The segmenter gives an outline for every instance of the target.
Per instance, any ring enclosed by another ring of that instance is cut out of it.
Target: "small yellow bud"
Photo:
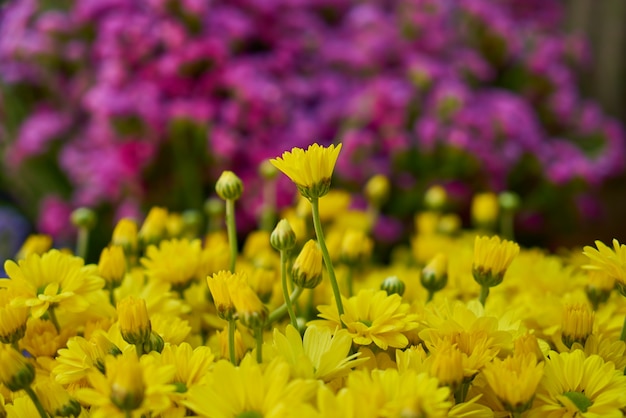
[[[475,195],[472,202],[471,211],[472,220],[479,226],[488,227],[492,226],[497,220],[499,213],[499,207],[500,205],[496,194],[488,192],[486,193],[482,193]]]
[[[275,228],[272,232],[270,236],[270,242],[272,246],[277,250],[281,251],[288,250],[294,247],[296,242],[296,235],[288,221],[285,219],[281,219]]]
[[[498,200],[501,208],[506,211],[513,211],[520,207],[520,197],[516,193],[509,191],[503,191],[498,196]]]
[[[107,373],[110,373],[109,380],[111,383],[111,389],[110,398],[113,404],[123,411],[132,411],[139,408],[142,404],[145,396],[145,391],[146,385],[144,381],[143,370],[141,364],[136,356],[128,355],[117,357],[114,361],[118,362],[117,367],[107,367]]]
[[[132,253],[137,250],[138,236],[138,229],[137,224],[134,220],[127,218],[122,218],[115,226],[112,237],[111,244],[121,246],[126,253]]]
[[[120,285],[126,273],[126,260],[122,246],[113,245],[102,250],[98,264],[98,268],[100,276],[105,279],[109,286],[114,288]]]
[[[234,276],[232,281],[228,287],[231,299],[236,309],[238,317],[243,324],[251,328],[256,328],[264,325],[268,315],[268,310],[263,304],[259,297],[252,289],[249,285],[245,276],[238,273]]]
[[[240,198],[243,192],[243,183],[241,180],[234,172],[226,170],[221,175],[217,181],[215,188],[218,196],[224,200],[236,200]]]
[[[47,378],[43,378],[37,381],[39,382],[34,386],[34,390],[42,404],[43,408],[47,411],[50,416],[55,417],[78,417],[81,412],[81,406],[79,402],[71,397],[66,389],[53,379]]]
[[[442,253],[438,253],[422,270],[420,280],[422,285],[428,290],[433,293],[441,290],[446,286],[448,277],[447,271],[448,267],[448,260],[446,255]]]
[[[226,320],[231,320],[235,312],[235,307],[231,299],[229,289],[229,284],[233,279],[234,274],[228,271],[223,270],[216,273],[211,276],[207,277],[207,283],[213,299],[219,317]]]
[[[442,385],[450,386],[453,391],[460,385],[464,378],[463,359],[463,355],[457,346],[449,342],[445,342],[432,356],[432,360],[430,370],[431,374],[436,377]]]
[[[577,342],[584,346],[584,343],[592,332],[594,319],[594,314],[586,305],[580,304],[571,304],[565,306],[562,321],[562,342],[570,349],[573,343]]]
[[[168,213],[167,209],[160,207],[152,207],[148,213],[138,233],[139,239],[143,242],[145,247],[149,244],[154,244],[164,238],[166,231],[166,226],[168,218]]]
[[[456,214],[447,214],[442,216],[441,215],[437,229],[440,233],[448,235],[452,235],[456,233],[461,229],[462,223],[460,217]]]
[[[387,200],[389,196],[390,192],[390,183],[388,178],[384,175],[378,174],[369,179],[365,186],[365,196],[370,204],[376,207],[382,206]]]
[[[439,211],[443,209],[447,202],[447,193],[445,188],[439,185],[435,185],[428,188],[425,193],[424,198],[424,202],[427,208],[431,210]]]
[[[48,251],[52,246],[53,241],[51,236],[43,234],[31,234],[26,239],[17,253],[15,259],[19,260],[27,258],[28,255],[33,254],[37,254],[41,255]]]
[[[588,298],[592,305],[595,311],[598,307],[609,299],[612,291],[615,287],[616,282],[615,278],[611,276],[602,270],[588,270],[588,282],[585,289]]]
[[[35,376],[35,370],[33,365],[17,351],[13,347],[6,345],[0,345],[0,382],[4,384],[10,391],[15,392],[29,387],[34,380]]]
[[[314,289],[322,280],[323,258],[321,249],[316,241],[311,239],[305,244],[300,253],[294,262],[292,269],[292,277],[294,284],[303,288]]]
[[[184,224],[182,216],[180,213],[169,213],[166,219],[165,226],[166,234],[168,238],[178,238],[182,236],[184,229]]]
[[[514,340],[514,352],[516,356],[528,354],[533,355],[536,359],[538,363],[545,360],[544,356],[541,350],[537,339],[535,335],[530,333],[526,333]]]
[[[373,240],[367,236],[365,232],[361,230],[349,229],[344,234],[341,245],[340,254],[340,259],[345,263],[349,265],[353,265],[364,262],[366,260],[371,256],[373,248]]]
[[[148,314],[145,300],[133,296],[129,296],[118,302],[117,307],[118,318],[120,331],[125,341],[131,344],[142,345],[150,340],[152,329]]]
[[[514,242],[506,240],[501,240],[498,236],[488,237],[477,237],[475,239],[473,269],[473,276],[476,282],[482,286],[493,287],[501,283],[508,267],[520,251],[519,245]]]
[[[389,276],[383,280],[380,286],[380,289],[385,291],[389,295],[393,294],[397,294],[401,297],[404,293],[405,289],[405,283],[396,276]]]
[[[11,303],[18,295],[14,289],[10,287],[8,288],[0,288],[0,342],[6,344],[12,344],[18,342],[25,335],[29,313],[29,308],[26,306],[13,306]]]
[[[90,230],[95,226],[96,222],[96,213],[91,209],[82,207],[74,210],[70,215],[71,221],[73,225],[79,228],[84,228]]]

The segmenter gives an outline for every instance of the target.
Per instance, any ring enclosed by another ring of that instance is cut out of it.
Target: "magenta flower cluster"
[[[475,189],[514,189],[524,197],[535,192],[537,182],[563,186],[579,181],[596,186],[623,168],[624,138],[620,125],[579,92],[577,76],[591,61],[585,43],[561,31],[562,3],[556,0],[276,0],[73,0],[46,9],[36,0],[11,1],[2,11],[0,26],[0,80],[7,89],[0,110],[7,119],[5,165],[16,173],[30,160],[48,154],[66,178],[42,200],[41,228],[55,234],[65,227],[53,213],[64,213],[72,207],[110,205],[125,214],[139,212],[139,205],[153,190],[176,189],[177,172],[188,160],[192,174],[201,179],[199,193],[207,195],[222,168],[235,169],[248,187],[250,219],[256,217],[259,162],[292,147],[340,140],[344,145],[337,169],[338,180],[347,185],[360,184],[375,173],[385,173],[408,192],[435,179],[465,176]],[[206,158],[197,158],[197,149],[206,150]],[[169,152],[177,162],[164,164]]]

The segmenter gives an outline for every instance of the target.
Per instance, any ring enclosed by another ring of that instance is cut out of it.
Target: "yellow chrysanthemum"
[[[536,356],[529,354],[511,356],[503,360],[497,358],[483,368],[483,373],[488,383],[507,410],[513,413],[521,413],[527,410],[531,405],[538,385],[543,375],[543,362],[537,362]]]
[[[26,330],[26,326],[28,315],[28,308],[15,306],[11,303],[18,295],[14,288],[0,288],[0,342],[6,344],[11,344],[17,342],[23,337]]]
[[[112,245],[103,249],[100,255],[98,266],[99,273],[106,281],[109,288],[114,288],[120,285],[126,273],[126,260],[122,246]]]
[[[341,318],[355,344],[362,345],[368,345],[373,343],[384,350],[389,347],[402,348],[406,347],[409,342],[406,333],[418,327],[418,318],[416,314],[410,313],[410,306],[402,302],[402,298],[396,294],[387,295],[384,290],[364,289],[355,296],[348,299],[343,298],[344,312]],[[341,326],[336,306],[331,305],[318,306],[319,316],[325,320],[315,320],[310,323],[327,326],[333,329],[337,326]]]
[[[125,341],[131,344],[143,344],[149,341],[152,330],[152,326],[149,317],[145,300],[131,296],[128,296],[118,302],[117,307],[119,326],[121,334]]]
[[[165,235],[168,216],[168,210],[164,208],[155,206],[151,208],[143,222],[138,232],[138,237],[144,245],[153,244],[161,240]]]
[[[64,347],[70,334],[75,334],[74,330],[63,328],[58,332],[53,324],[49,321],[38,318],[29,318],[26,331],[24,338],[20,342],[20,347],[26,350],[34,357],[39,357],[43,356],[50,357],[54,357],[58,349]]]
[[[81,405],[57,382],[47,377],[40,377],[34,386],[34,390],[46,411],[52,417],[78,417],[81,412]]]
[[[545,366],[543,378],[538,389],[534,406],[528,413],[528,418],[554,418],[568,416],[615,418],[623,417],[622,409],[626,404],[626,377],[621,370],[615,370],[613,363],[604,361],[601,357],[594,355],[586,356],[582,350],[576,350],[570,353],[561,353],[551,352]]]
[[[24,259],[31,254],[37,254],[41,255],[48,251],[52,247],[53,241],[52,237],[48,235],[42,234],[31,234],[26,239],[17,253],[15,259],[18,260]]]
[[[585,246],[582,251],[590,260],[590,264],[584,266],[585,268],[599,270],[603,271],[611,277],[617,280],[621,292],[626,295],[626,245],[620,244],[618,240],[614,239],[612,249],[599,240],[595,242],[597,249],[590,246]]]
[[[231,300],[237,312],[237,316],[244,325],[253,328],[260,326],[264,324],[268,314],[268,310],[258,296],[252,289],[248,283],[245,275],[239,273],[232,276],[228,284],[228,288]]]
[[[145,355],[138,359],[134,349],[128,349],[116,357],[107,356],[105,362],[105,374],[95,371],[89,372],[88,379],[91,387],[76,390],[75,396],[80,402],[93,406],[91,418],[125,418],[129,415],[138,418],[146,413],[158,414],[168,408],[171,402],[168,394],[175,390],[175,386],[168,383],[172,381],[176,368],[172,365],[163,365],[153,356]]]
[[[105,359],[107,355],[116,355],[121,353],[120,349],[108,339],[104,331],[101,330],[93,333],[92,337],[88,340],[79,336],[73,337],[68,340],[65,348],[59,349],[56,359],[56,365],[52,370],[52,376],[54,376],[56,381],[63,385],[68,385],[78,382],[87,383],[87,376],[94,368],[104,373]]]
[[[314,394],[317,387],[317,382],[312,380],[290,379],[290,368],[282,359],[276,358],[263,369],[251,356],[246,356],[238,367],[225,360],[217,362],[209,378],[211,383],[204,386],[196,386],[190,389],[187,400],[182,402],[201,417],[222,418],[231,418],[241,416],[272,418],[300,418],[314,415],[313,407],[308,403]]]
[[[0,344],[0,383],[4,384],[10,391],[15,392],[29,387],[35,378],[35,370],[33,364],[21,354],[11,346]]]
[[[288,325],[284,335],[274,328],[273,346],[279,356],[280,355],[291,365],[293,376],[297,378],[319,379],[327,382],[336,378],[348,374],[351,369],[364,361],[358,358],[360,353],[350,354],[352,340],[345,329],[336,330],[333,335],[330,329],[313,326],[308,327],[302,338],[299,333],[293,326]]]
[[[229,271],[223,270],[208,277],[207,278],[207,283],[213,299],[217,312],[218,316],[226,320],[230,320],[236,311],[235,306],[231,298],[229,288],[233,280],[234,274]]]
[[[520,250],[519,245],[513,242],[505,240],[501,240],[498,236],[488,237],[477,237],[475,239],[473,273],[476,281],[483,286],[493,287],[501,283],[505,273],[512,261],[518,254]]]
[[[308,147],[306,151],[300,148],[294,148],[289,152],[284,152],[281,157],[269,160],[273,165],[289,177],[296,185],[300,193],[307,198],[318,198],[323,196],[329,192],[332,175],[342,144],[323,147],[317,144],[313,144]]]
[[[147,248],[145,257],[141,259],[141,264],[145,267],[145,271],[148,277],[152,280],[164,282],[171,284],[173,290],[181,291],[188,287],[198,276],[198,271],[200,267],[201,255],[202,250],[200,240],[175,239],[161,241],[158,246],[152,245]]]
[[[7,281],[0,281],[0,287],[14,287],[22,295],[15,298],[13,302],[14,306],[27,306],[31,308],[31,315],[36,318],[40,317],[51,307],[72,312],[82,312],[90,308],[92,295],[102,289],[105,281],[97,275],[97,267],[93,265],[84,265],[84,259],[53,249],[42,255],[33,254],[18,263],[8,260],[5,264],[5,269],[11,280]]]

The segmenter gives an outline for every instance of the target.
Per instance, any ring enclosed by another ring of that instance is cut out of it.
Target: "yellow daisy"
[[[121,353],[120,349],[108,339],[104,331],[100,330],[93,333],[92,337],[88,340],[79,336],[73,337],[68,340],[65,348],[59,349],[56,359],[56,365],[52,370],[51,375],[54,376],[56,381],[63,385],[67,385],[79,382],[86,384],[88,375],[94,368],[104,373],[105,359],[107,354],[114,355]]]
[[[357,295],[347,299],[343,296],[344,308],[344,313],[341,318],[354,343],[360,345],[368,345],[373,343],[385,351],[388,347],[405,348],[409,343],[406,333],[418,327],[418,318],[416,314],[410,313],[410,305],[402,302],[402,298],[396,294],[387,295],[387,291],[372,289],[363,289]],[[325,320],[311,320],[310,325],[317,324],[333,328],[342,326],[335,304],[318,306],[319,316]]]
[[[330,329],[313,326],[307,328],[303,337],[293,326],[288,325],[283,336],[275,327],[273,338],[273,347],[279,355],[283,357],[290,365],[294,377],[298,378],[319,379],[327,382],[349,373],[352,368],[362,363],[365,359],[358,359],[360,353],[350,354],[352,340],[347,331],[343,329],[335,330],[334,334]]]
[[[158,246],[151,245],[147,248],[145,257],[141,259],[141,263],[145,268],[145,273],[152,280],[169,283],[173,290],[180,292],[189,286],[198,276],[200,265],[202,248],[200,240],[175,239],[161,241]]]
[[[488,237],[484,237],[475,236],[473,273],[476,280],[480,285],[491,287],[495,286],[502,282],[505,273],[512,261],[518,254],[520,250],[519,245],[513,242],[505,240],[501,240],[498,236]]]
[[[626,377],[621,370],[615,370],[613,363],[604,361],[600,356],[594,355],[586,356],[582,350],[576,350],[570,353],[561,353],[551,352],[545,366],[543,378],[538,389],[534,406],[528,413],[528,418],[554,418],[568,416],[615,418],[623,417],[622,409],[626,404]]]
[[[0,342],[6,344],[11,344],[20,340],[25,334],[28,315],[28,308],[15,306],[10,302],[18,296],[14,288],[0,288]]]
[[[73,312],[83,312],[90,308],[90,298],[92,294],[101,291],[104,285],[104,280],[97,275],[97,265],[84,265],[84,259],[53,249],[43,255],[31,254],[27,258],[16,263],[10,260],[5,262],[5,269],[11,280],[7,281],[0,281],[0,287],[14,287],[22,295],[14,299],[13,304],[17,306],[27,306],[31,308],[31,315],[36,318],[40,317],[51,308]]]
[[[599,270],[603,271],[616,280],[621,293],[626,295],[626,245],[620,244],[618,240],[614,239],[612,249],[600,241],[595,241],[597,249],[590,246],[584,246],[583,252],[590,260],[590,264],[584,266],[585,268]]]
[[[317,382],[312,380],[290,379],[290,366],[280,358],[273,359],[264,369],[250,356],[246,356],[238,367],[225,360],[216,363],[210,377],[210,384],[202,386],[194,386],[189,391],[187,400],[182,403],[201,417],[219,418],[252,417],[275,418],[304,417],[313,416],[314,410],[308,401],[314,396],[317,386]]]
[[[284,152],[281,157],[269,160],[273,165],[289,177],[296,185],[300,193],[305,197],[311,199],[315,199],[323,196],[329,192],[332,175],[342,144],[323,147],[317,144],[313,144],[308,147],[306,151],[300,148],[294,148],[289,152]]]

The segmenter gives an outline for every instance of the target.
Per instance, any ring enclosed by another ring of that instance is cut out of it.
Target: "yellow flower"
[[[317,241],[311,239],[305,244],[300,253],[295,260],[292,267],[292,279],[295,285],[309,289],[313,289],[322,281],[323,275],[323,258],[321,249]]]
[[[507,410],[514,413],[522,413],[531,407],[535,392],[543,375],[543,362],[537,362],[535,355],[530,354],[517,355],[501,360],[497,358],[492,362],[487,364],[483,370],[486,380],[498,398]]]
[[[475,239],[474,251],[473,274],[476,281],[482,286],[492,287],[501,283],[505,273],[512,261],[518,254],[520,249],[518,244],[507,240],[501,240],[498,236],[488,237],[477,237]]]
[[[7,404],[6,407],[7,418],[17,418],[32,417],[36,417],[40,416],[38,411],[33,403],[28,396],[21,396],[14,399],[12,404]]]
[[[97,267],[93,265],[84,265],[83,259],[53,249],[42,255],[32,254],[17,264],[11,260],[5,262],[5,269],[11,280],[7,281],[0,281],[0,287],[14,287],[21,295],[15,298],[12,304],[16,306],[27,306],[31,308],[31,315],[37,318],[42,316],[50,306],[63,310],[76,313],[83,312],[90,308],[92,297],[103,288],[104,280],[97,275]]]
[[[100,255],[98,266],[99,273],[107,282],[110,287],[114,288],[120,285],[126,273],[126,260],[122,246],[113,245],[112,246],[104,248]]]
[[[233,280],[234,274],[229,271],[224,270],[207,277],[207,283],[213,299],[219,317],[223,319],[228,320],[233,319],[232,318],[235,313],[235,307],[230,295],[229,286]]]
[[[574,342],[577,342],[584,345],[584,343],[593,330],[594,313],[584,304],[570,304],[565,306],[562,321],[562,341],[566,346],[571,347]]]
[[[385,351],[388,347],[403,348],[410,342],[405,334],[418,326],[416,314],[411,314],[409,305],[402,302],[402,298],[396,294],[387,295],[385,290],[363,289],[355,296],[348,299],[344,298],[344,313],[341,318],[354,343],[360,345],[368,345],[374,343]],[[325,320],[312,320],[311,325],[324,325],[333,329],[337,326],[341,327],[336,306],[332,305],[318,306],[319,316]]]
[[[447,342],[439,346],[436,352],[431,355],[430,360],[430,374],[438,379],[440,384],[450,386],[453,392],[464,379],[463,358],[463,354],[458,347],[449,340]]]
[[[442,289],[446,286],[448,277],[448,261],[447,256],[443,253],[438,253],[422,270],[420,278],[421,284],[430,292],[436,292]]]
[[[63,328],[58,333],[55,327],[50,321],[39,318],[29,318],[25,335],[20,342],[22,348],[27,350],[33,357],[54,357],[58,349],[64,347],[71,333],[73,334],[77,331],[67,328]]]
[[[293,376],[297,378],[319,379],[327,382],[339,377],[347,375],[351,369],[362,363],[365,359],[357,359],[361,353],[350,354],[352,340],[347,331],[343,329],[335,330],[334,335],[330,329],[313,326],[307,327],[303,338],[293,326],[288,325],[283,336],[275,327],[273,337],[273,346],[279,355],[282,355],[292,368]]]
[[[488,226],[492,225],[496,222],[499,212],[499,204],[497,194],[486,192],[488,193],[482,193],[475,195],[472,201],[471,214],[473,220],[477,225],[484,226]]]
[[[216,331],[216,337],[220,355],[220,358],[225,359],[229,359],[229,350],[228,333],[225,329],[224,331]],[[237,328],[235,331],[235,357],[237,365],[243,358],[247,351],[248,347],[244,341],[242,333]]]
[[[196,279],[200,268],[201,254],[202,250],[200,240],[173,239],[161,241],[158,246],[150,245],[146,251],[146,257],[141,259],[141,263],[145,268],[146,275],[152,280],[164,282],[171,284],[173,290],[180,292],[188,287],[192,281]]]
[[[185,393],[191,388],[197,385],[201,385],[206,383],[211,369],[214,363],[214,355],[209,347],[200,346],[193,349],[190,344],[185,342],[178,345],[166,345],[161,353],[161,357],[164,364],[171,364],[175,366],[175,373],[171,382],[176,386],[176,392],[181,393]]]
[[[390,191],[391,187],[389,179],[385,176],[381,174],[377,174],[370,178],[366,184],[364,189],[364,193],[369,203],[375,207],[379,207],[386,202],[389,196]]]
[[[128,296],[118,302],[117,307],[119,326],[120,331],[124,340],[131,344],[144,344],[150,340],[152,328],[147,309],[146,302],[144,299]]]
[[[52,246],[53,241],[51,236],[43,234],[31,234],[26,239],[17,253],[15,259],[18,260],[24,259],[31,254],[38,254],[40,255],[48,251]]]
[[[164,238],[166,231],[166,226],[168,217],[168,213],[167,209],[160,207],[152,207],[148,213],[138,233],[138,237],[146,247],[149,244],[153,244]]]
[[[269,160],[273,165],[289,177],[296,185],[300,193],[305,197],[311,199],[316,199],[328,193],[332,175],[342,144],[323,147],[317,144],[309,145],[306,151],[300,148],[294,148],[289,152],[284,152],[281,157]]]
[[[354,265],[362,263],[371,257],[374,244],[371,238],[362,230],[350,229],[344,232],[340,250],[340,259],[345,263],[349,265]]]
[[[138,227],[136,222],[129,218],[120,219],[113,230],[111,244],[121,246],[125,251],[127,255],[136,252],[138,244]]]
[[[139,360],[134,349],[129,349],[116,357],[107,356],[105,362],[105,374],[95,371],[90,372],[88,376],[90,387],[76,390],[75,396],[80,402],[97,407],[92,409],[91,418],[101,418],[126,417],[128,413],[137,418],[144,414],[152,413],[156,415],[168,408],[171,402],[168,395],[175,390],[175,386],[167,382],[171,382],[175,373],[174,365],[161,365],[154,356],[144,355]]]
[[[620,410],[626,403],[626,377],[621,370],[615,370],[613,363],[604,361],[601,357],[594,355],[586,356],[582,350],[576,350],[570,353],[561,353],[551,352],[545,366],[544,375],[539,386],[533,407],[528,413],[528,418],[554,418],[567,416],[620,418],[624,415]]]
[[[68,392],[57,382],[47,377],[39,378],[33,388],[44,408],[51,417],[67,417],[71,416],[78,417],[81,412],[81,406],[76,399],[72,398]]]
[[[28,308],[24,306],[20,307],[12,305],[11,303],[18,295],[13,287],[7,288],[0,288],[0,342],[6,344],[11,344],[20,340],[25,334],[28,315]]]
[[[272,246],[279,251],[284,250],[288,250],[294,247],[296,243],[296,235],[289,222],[285,219],[281,219],[276,226],[272,232],[270,236],[270,242]]]
[[[15,349],[8,345],[0,344],[0,383],[3,383],[10,391],[15,392],[29,387],[34,380],[35,376],[35,371],[34,366]]]
[[[264,305],[257,294],[251,288],[244,275],[237,273],[230,281],[228,287],[231,299],[237,312],[237,316],[243,324],[251,328],[255,328],[264,324],[268,315],[268,310]]]
[[[202,386],[195,386],[189,390],[188,397],[183,403],[190,409],[199,415],[213,418],[254,417],[273,418],[308,417],[313,415],[313,409],[308,400],[313,397],[317,386],[317,381],[304,381],[300,379],[290,379],[290,368],[282,359],[276,358],[263,368],[250,356],[246,356],[242,361],[239,367],[233,366],[230,362],[223,360],[217,362],[209,378],[212,383]]]
[[[626,296],[626,245],[620,244],[618,240],[614,238],[613,243],[613,250],[600,241],[595,241],[597,249],[590,246],[585,246],[583,253],[590,259],[591,263],[584,266],[585,268],[603,271],[618,282],[618,287],[621,293]]]
[[[433,185],[426,190],[424,197],[424,201],[428,209],[438,211],[443,209],[446,204],[448,199],[447,192],[445,188],[439,185]]]

